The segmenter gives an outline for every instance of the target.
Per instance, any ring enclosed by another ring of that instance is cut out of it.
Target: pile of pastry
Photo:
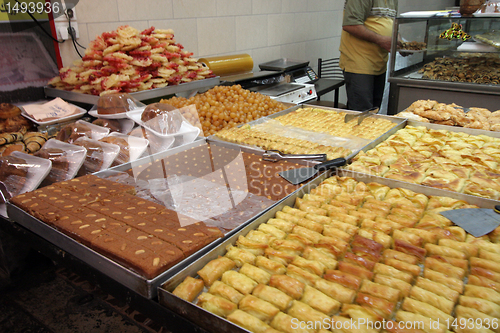
[[[420,323],[412,332],[467,332],[464,322],[479,319],[483,329],[495,327],[500,315],[500,228],[485,236],[478,238],[473,237],[444,217],[438,212],[460,208],[475,208],[463,201],[445,197],[430,197],[404,189],[392,188],[376,183],[363,183],[351,178],[331,177],[302,198],[298,198],[294,208],[286,206],[272,218],[238,239],[234,245],[228,247],[225,255],[209,262],[193,277],[189,276],[173,290],[173,294],[253,332],[343,332],[379,332],[382,324],[390,332],[401,332],[392,329],[409,322]]]
[[[377,138],[396,125],[389,120],[376,117],[365,118],[359,126],[356,119],[345,123],[344,120],[346,113],[316,108],[300,108],[275,119],[285,126],[291,126],[311,131],[327,133],[333,136],[342,137],[348,137],[352,136],[372,140]]]
[[[454,103],[450,104],[440,103],[434,100],[418,100],[413,103],[405,110],[397,114],[397,116],[408,118],[412,120],[420,121],[452,126],[457,126],[469,128],[496,131],[500,131],[500,110],[492,112],[484,108],[470,107],[466,113],[464,108]]]
[[[476,57],[470,56],[459,58],[441,57],[435,58],[435,60],[424,65],[418,72],[422,74],[422,79],[440,80],[444,81],[489,84],[495,85],[500,83],[500,59],[496,55],[491,57],[486,57],[483,52],[482,56]]]
[[[475,136],[460,132],[428,129],[424,127],[408,126],[402,129],[374,148],[365,152],[361,152],[353,159],[353,163],[346,167],[351,170],[389,178],[438,188],[498,200],[500,196],[500,174],[497,170],[500,162],[500,139],[482,135]]]
[[[49,81],[49,85],[59,89],[89,94],[98,95],[121,92],[134,92],[184,83],[213,77],[212,71],[191,57],[192,53],[185,51],[183,46],[175,41],[173,30],[156,29],[152,27],[141,32],[131,26],[120,26],[116,31],[106,32],[99,36],[89,44],[84,56],[81,60],[75,61],[74,66],[61,68],[58,76]]]

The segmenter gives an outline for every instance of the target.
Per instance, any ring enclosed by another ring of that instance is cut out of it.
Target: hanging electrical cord
[[[29,11],[26,11],[26,12],[36,24],[40,27],[42,31],[54,41],[58,43],[64,43],[65,41],[66,40],[60,41],[58,40],[51,35],[53,34],[48,33],[45,29],[40,23]],[[20,6],[21,4],[18,0],[15,0]]]
[[[65,14],[68,20],[68,33],[70,36],[72,40],[75,50],[80,57],[81,58],[83,58],[78,49],[77,44],[81,47],[85,49],[84,47],[79,44],[76,40],[76,35],[71,25],[71,18],[73,17],[73,13],[72,9],[68,9]]]

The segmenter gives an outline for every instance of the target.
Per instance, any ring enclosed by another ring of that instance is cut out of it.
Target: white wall
[[[318,57],[327,58],[339,56],[339,46],[344,0],[105,0],[80,0],[76,7],[77,20],[80,33],[79,43],[85,46],[102,32],[115,30],[118,26],[127,24],[141,30],[152,26],[163,29],[174,29],[176,40],[197,57],[232,54],[247,53],[251,55],[254,61],[254,70],[258,70],[258,64],[283,57],[309,61],[315,69]],[[400,13],[412,10],[430,10],[443,9],[454,4],[455,0],[399,0]],[[74,60],[79,58],[70,41],[60,44],[61,55],[64,66],[70,66]],[[345,101],[345,95],[340,99]]]

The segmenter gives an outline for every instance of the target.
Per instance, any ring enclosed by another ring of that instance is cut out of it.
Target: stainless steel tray
[[[130,93],[130,95],[140,101],[151,99],[182,92],[191,91],[195,92],[196,91],[203,88],[210,88],[220,84],[220,77],[215,77],[213,78],[203,79],[177,85],[169,86],[163,88],[159,88]],[[99,98],[99,96],[68,91],[58,89],[48,86],[44,87],[45,95],[51,97],[59,97],[67,101],[79,102],[89,104],[96,104]]]
[[[296,197],[301,197],[311,189],[317,186],[328,177],[337,174],[340,176],[349,176],[366,183],[373,182],[377,182],[388,186],[392,188],[404,188],[427,195],[447,196],[468,202],[477,205],[482,208],[492,208],[498,201],[491,200],[458,193],[441,190],[419,185],[412,184],[345,170],[338,170],[335,172],[326,172],[319,176],[309,183],[282,201],[277,205],[226,239],[210,251],[194,261],[190,266],[185,268],[167,280],[158,290],[158,296],[160,304],[177,313],[188,318],[196,324],[211,332],[218,333],[249,332],[221,317],[215,315],[192,303],[186,301],[170,293],[188,276],[197,277],[197,271],[204,267],[208,262],[226,253],[226,246],[230,245],[234,245],[239,235],[245,235],[250,231],[256,229],[261,224],[274,217],[277,211],[281,210],[286,205],[294,207]]]
[[[158,287],[165,281],[179,271],[187,266],[231,235],[278,204],[278,201],[247,220],[238,227],[228,232],[224,238],[216,240],[172,267],[153,279],[149,280],[142,276],[96,252],[30,215],[16,206],[7,203],[7,213],[11,222],[16,222],[81,260],[90,266],[105,274],[128,288],[149,299],[156,298]],[[96,173],[94,174],[100,177],[109,177],[136,167],[148,165],[160,159],[206,144],[205,138],[201,138],[191,143],[149,156]]]
[[[395,126],[377,138],[373,140],[361,148],[360,151],[367,151],[382,142],[395,133],[400,129],[405,127],[408,119],[391,116],[376,114],[371,117],[375,117],[389,120],[395,124]],[[289,113],[301,108],[319,108],[315,105],[311,105],[304,104],[300,105],[296,105],[276,113],[253,121],[248,123],[239,125],[238,127],[246,126],[248,125],[253,126],[261,123],[267,119],[273,119]],[[209,142],[220,143],[224,143],[227,145],[240,148],[258,155],[261,155],[266,151],[260,147],[248,145],[232,143],[221,139],[214,135],[210,135],[207,139]],[[330,108],[326,107],[321,107],[321,109],[329,110],[351,114],[356,114],[360,112],[347,110]],[[359,151],[353,151],[353,153],[346,157],[348,161],[354,157]]]
[[[454,132],[461,132],[466,133],[472,135],[484,135],[497,138],[500,138],[500,132],[490,131],[485,130],[468,128],[456,126],[442,125],[438,124],[421,122],[413,120],[407,120],[407,126],[416,126],[414,127],[422,126],[430,129],[439,130],[446,130]]]

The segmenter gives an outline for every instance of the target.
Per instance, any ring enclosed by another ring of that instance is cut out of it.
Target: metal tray
[[[421,126],[431,129],[438,130],[446,130],[454,132],[461,132],[466,133],[472,135],[484,135],[497,138],[500,138],[500,132],[477,129],[468,128],[456,126],[443,125],[431,123],[421,122],[414,120],[407,120],[407,126],[412,126],[416,127]]]
[[[220,84],[220,77],[215,77],[206,79],[193,81],[176,85],[130,93],[131,96],[140,101],[166,96],[181,92],[194,91],[204,88],[210,88]],[[54,88],[46,85],[44,88],[45,95],[51,97],[59,97],[67,101],[79,102],[89,104],[97,104],[99,96],[68,91]]]
[[[158,290],[158,295],[160,304],[177,313],[188,318],[196,324],[209,331],[215,333],[250,332],[221,317],[217,316],[194,304],[186,301],[170,293],[188,276],[197,277],[197,271],[204,267],[208,262],[226,253],[226,246],[230,245],[234,245],[239,235],[245,235],[250,231],[256,229],[261,224],[274,217],[277,211],[281,210],[286,205],[294,207],[296,197],[301,197],[319,184],[324,180],[332,175],[347,176],[366,183],[373,182],[377,182],[392,188],[405,188],[429,196],[433,195],[450,197],[477,205],[482,208],[493,208],[498,201],[481,198],[463,194],[402,182],[345,170],[339,170],[335,172],[325,172],[306,185],[301,188],[259,217],[231,236],[227,238],[216,247],[201,257],[197,259],[189,266],[167,280]]]
[[[377,138],[373,140],[363,147],[358,151],[354,151],[345,158],[349,161],[360,151],[366,151],[373,148],[377,145],[385,140],[399,130],[405,127],[407,123],[407,119],[398,117],[377,114],[370,117],[375,117],[389,120],[395,124],[395,126]],[[301,108],[319,108],[315,105],[311,105],[304,104],[300,105],[296,105],[276,113],[250,122],[245,124],[238,125],[238,127],[246,126],[248,125],[253,126],[261,123],[267,119],[273,119],[289,113]],[[225,141],[214,135],[210,135],[207,139],[209,142],[218,143],[224,143],[227,145],[240,148],[258,155],[261,155],[266,151],[260,147],[243,144],[238,144]],[[360,112],[347,110],[324,107],[321,107],[321,109],[344,112],[350,114],[355,114]]]
[[[282,58],[280,59],[279,59],[264,63],[258,65],[261,70],[279,71],[281,72],[284,71],[288,71],[296,69],[305,67],[309,65],[309,61],[305,61],[295,60],[287,58]]]
[[[113,261],[97,252],[71,238],[32,216],[19,208],[11,204],[7,204],[7,213],[10,220],[19,224],[69,253],[118,282],[141,295],[149,299],[157,298],[157,288],[165,281],[179,271],[189,265],[198,258],[222,242],[228,237],[249,223],[277,205],[278,201],[251,217],[236,228],[228,232],[225,237],[214,241],[203,248],[175,265],[156,277],[150,280]],[[162,152],[144,157],[135,161],[120,165],[94,174],[100,177],[109,177],[128,170],[134,167],[148,165],[160,159],[206,144],[205,138],[201,138],[191,143]],[[293,195],[296,192],[292,192],[289,196]]]

